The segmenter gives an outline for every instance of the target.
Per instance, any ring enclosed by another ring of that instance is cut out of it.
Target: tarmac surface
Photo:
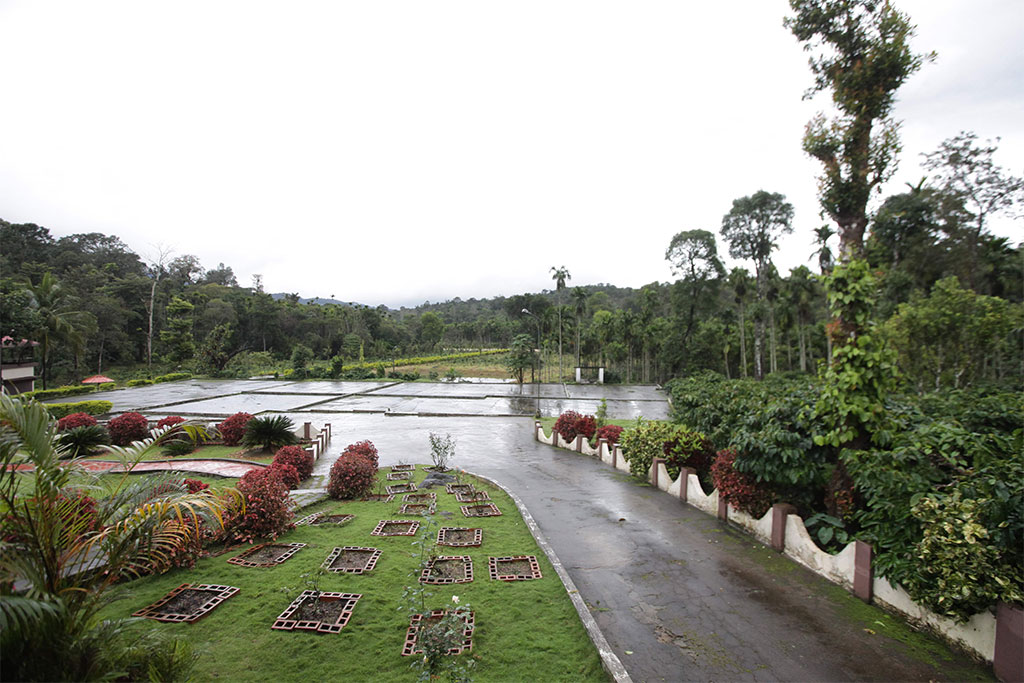
[[[297,422],[332,423],[333,435],[329,450],[317,461],[311,490],[295,493],[315,497],[332,463],[347,444],[368,438],[378,447],[381,465],[430,462],[429,432],[450,433],[458,440],[452,465],[497,481],[520,497],[563,564],[618,658],[635,681],[700,681],[991,680],[991,672],[929,637],[884,627],[894,619],[770,549],[740,531],[594,459],[534,441],[533,414],[555,415],[569,407],[592,413],[604,396],[610,417],[664,418],[669,414],[665,394],[652,387],[473,384],[403,384],[332,382],[294,383],[250,380],[226,382],[189,381],[95,395],[115,402],[115,412],[136,408],[151,416],[206,413],[210,418],[271,404]],[[500,412],[507,408],[522,411],[512,416]]]

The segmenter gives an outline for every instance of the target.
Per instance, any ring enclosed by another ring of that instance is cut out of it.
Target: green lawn
[[[407,681],[416,678],[409,658],[400,655],[409,621],[402,591],[416,583],[418,560],[413,554],[415,537],[377,537],[369,534],[382,519],[423,519],[398,513],[401,495],[393,503],[326,501],[299,512],[299,518],[320,510],[356,515],[346,526],[301,526],[279,538],[279,542],[308,544],[284,564],[267,569],[237,567],[226,560],[249,547],[201,560],[195,568],[137,580],[126,585],[132,596],[108,608],[107,616],[125,616],[152,603],[182,583],[227,585],[240,588],[240,592],[194,624],[151,623],[153,628],[170,630],[188,637],[202,653],[195,673],[198,680],[288,681],[293,680]],[[587,635],[556,573],[533,539],[511,499],[498,488],[477,482],[504,514],[498,518],[465,518],[455,497],[436,487],[438,525],[485,529],[481,548],[438,548],[440,555],[470,555],[474,574],[472,583],[427,587],[434,594],[426,601],[428,610],[450,605],[453,594],[474,610],[476,623],[471,654],[459,655],[475,659],[475,681],[607,681],[597,653]],[[303,575],[315,572],[333,548],[348,545],[379,548],[384,550],[373,572],[361,575],[327,573],[320,581],[320,590],[362,594],[349,623],[339,635],[271,630],[274,620],[307,586]],[[488,556],[536,555],[544,577],[538,580],[505,582],[489,579]],[[422,470],[415,472],[417,482],[426,475]],[[434,526],[429,537],[434,540],[438,526]]]
[[[257,450],[248,450],[240,446],[206,445],[198,448],[193,453],[183,456],[176,456],[180,458],[211,458],[249,460],[256,462],[271,462],[275,454]],[[168,460],[176,458],[166,455],[164,447],[159,447],[148,452],[143,456],[142,461]],[[101,453],[88,458],[88,460],[111,460],[112,456]]]

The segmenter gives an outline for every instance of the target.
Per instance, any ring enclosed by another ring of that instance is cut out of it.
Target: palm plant
[[[0,396],[0,509],[3,513],[3,533],[0,539],[0,647],[4,654],[4,678],[12,680],[89,680],[123,674],[142,658],[155,662],[125,619],[103,620],[99,611],[116,596],[115,582],[165,565],[170,555],[190,541],[202,523],[223,524],[222,514],[232,502],[206,491],[192,494],[170,482],[168,476],[152,478],[129,477],[128,471],[159,443],[166,431],[129,447],[112,447],[110,453],[120,460],[125,473],[111,485],[109,495],[83,510],[82,490],[105,488],[77,460],[61,461],[67,449],[60,441],[56,427],[43,405]],[[176,655],[162,665],[177,667],[182,661]],[[15,465],[30,465],[32,471],[16,471]],[[186,650],[174,648],[183,657],[192,657]],[[143,675],[161,676],[161,672],[146,671]]]
[[[258,417],[252,419],[247,422],[241,445],[251,448],[259,446],[263,451],[270,451],[282,447],[296,444],[299,440],[293,431],[294,425],[291,419],[282,415]]]

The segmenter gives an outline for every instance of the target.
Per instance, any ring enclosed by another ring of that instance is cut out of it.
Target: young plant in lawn
[[[437,471],[444,472],[449,469],[449,463],[455,455],[456,440],[450,433],[446,433],[443,437],[431,431],[429,435],[429,440],[433,465],[433,469]]]

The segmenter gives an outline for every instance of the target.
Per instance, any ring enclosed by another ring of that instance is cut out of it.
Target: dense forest
[[[166,253],[147,262],[115,236],[92,232],[56,237],[45,227],[0,221],[0,317],[3,335],[40,341],[36,355],[43,384],[68,383],[90,374],[119,370],[131,377],[180,369],[212,376],[240,376],[290,360],[296,352],[340,370],[346,362],[455,350],[509,347],[516,336],[540,337],[548,360],[544,379],[555,380],[560,338],[564,378],[571,378],[571,367],[603,365],[611,381],[658,382],[708,369],[733,378],[784,372],[813,373],[830,352],[826,326],[830,319],[820,279],[838,258],[829,245],[834,230],[822,225],[807,252],[818,262],[817,272],[802,266],[779,274],[771,260],[779,235],[791,229],[792,209],[781,195],[762,192],[736,200],[717,235],[708,230],[688,230],[666,239],[666,255],[678,280],[632,289],[603,284],[571,287],[571,273],[555,267],[549,289],[506,297],[458,299],[397,310],[354,304],[301,302],[297,294],[271,295],[256,282],[242,287],[228,264],[205,269],[197,256]],[[996,211],[1013,210],[1021,182],[993,164],[994,147],[979,144],[972,134],[960,134],[929,158],[932,177],[884,200],[871,216],[863,253],[877,276],[878,298],[872,316],[898,351],[905,377],[919,389],[967,386],[981,382],[1021,383],[1021,303],[1024,298],[1024,260],[1020,246],[988,233],[986,222]],[[965,148],[984,158],[986,173],[961,169]],[[972,198],[992,191],[993,176],[1001,183],[1001,201],[982,204]],[[754,268],[724,269],[719,248]]]

